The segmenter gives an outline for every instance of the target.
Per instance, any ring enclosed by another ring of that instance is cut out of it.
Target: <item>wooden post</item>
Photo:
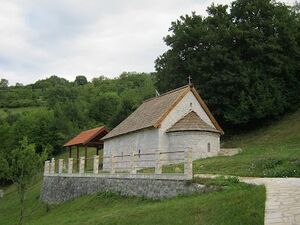
[[[97,145],[96,151],[96,155],[99,155],[99,147]]]
[[[72,148],[73,147],[69,146],[69,158],[72,158]]]
[[[158,150],[155,155],[156,159],[155,164],[155,174],[160,174],[162,173],[162,169],[160,159],[160,154],[159,150]]]
[[[87,167],[87,146],[85,144],[85,170]]]
[[[79,171],[79,147],[77,144],[77,171]]]

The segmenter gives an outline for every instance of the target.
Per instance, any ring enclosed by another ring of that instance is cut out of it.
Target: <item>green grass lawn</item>
[[[282,177],[286,176],[295,177],[300,177],[300,110],[289,115],[267,127],[245,134],[235,136],[224,143],[224,147],[241,147],[243,151],[241,153],[231,157],[215,157],[207,159],[194,161],[193,167],[194,173],[200,173],[223,174],[243,176],[276,177]]]
[[[126,225],[170,224],[175,225],[182,224],[187,225],[191,224],[216,225],[263,225],[264,215],[265,189],[263,186],[246,185],[242,183],[227,185],[224,189],[204,194],[177,197],[172,199],[157,201],[134,197],[123,197],[107,193],[101,193],[78,198],[60,205],[49,206],[39,201],[39,194],[41,186],[41,182],[37,182],[29,191],[26,198],[26,225],[45,225],[49,224],[65,225],[69,224],[76,225],[119,224]],[[8,225],[17,223],[18,213],[18,196],[13,185],[6,190],[5,197],[0,200],[0,224]]]

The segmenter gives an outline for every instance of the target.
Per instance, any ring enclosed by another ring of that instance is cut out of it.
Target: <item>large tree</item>
[[[46,151],[41,154],[36,153],[34,144],[28,144],[27,138],[24,138],[20,143],[19,147],[6,154],[1,153],[0,160],[0,178],[5,178],[10,180],[16,185],[19,196],[20,204],[19,224],[24,224],[24,219],[25,195],[27,190],[30,185],[34,180],[37,174],[38,175],[42,168],[43,162],[46,158]]]
[[[300,75],[300,66],[299,62],[300,56],[300,27],[298,11],[291,7],[269,0],[235,0],[230,6],[224,5],[212,5],[207,10],[209,16],[203,17],[194,13],[184,16],[172,23],[170,30],[171,34],[163,38],[170,49],[156,60],[157,80],[157,86],[162,92],[187,83],[187,76],[191,75],[195,86],[204,98],[213,112],[223,124],[233,126],[261,121],[262,119],[275,117],[298,105],[300,101]]]

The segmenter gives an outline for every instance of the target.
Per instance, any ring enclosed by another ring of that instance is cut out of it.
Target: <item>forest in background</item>
[[[30,143],[34,143],[38,152],[41,152],[44,148],[48,148],[51,153],[56,154],[62,150],[62,145],[70,138],[82,130],[99,126],[105,124],[111,129],[124,119],[135,109],[139,106],[144,99],[155,96],[154,75],[143,73],[123,73],[118,77],[113,79],[109,79],[103,76],[94,79],[89,83],[85,76],[77,76],[75,81],[71,82],[63,78],[56,76],[41,80],[29,85],[23,86],[19,85],[15,86],[8,86],[0,88],[0,134],[1,152],[7,152],[16,147],[25,135]]]
[[[204,17],[195,13],[181,17],[171,25],[169,34],[164,39],[169,49],[156,59],[156,72],[150,74],[144,73],[126,72],[115,78],[111,79],[101,76],[88,81],[84,75],[77,76],[73,82],[55,75],[28,85],[17,84],[9,87],[8,81],[2,78],[0,82],[0,154],[7,154],[18,145],[23,138],[27,137],[29,143],[34,143],[38,153],[47,148],[51,154],[58,154],[62,149],[62,144],[70,138],[82,130],[99,126],[103,124],[113,128],[141,104],[143,100],[155,96],[156,88],[160,93],[188,84],[187,76],[192,75],[192,81],[227,134],[245,129],[256,128],[269,121],[273,121],[283,115],[298,108],[300,100],[300,46],[300,27],[299,4],[288,6],[282,3],[266,0],[237,0],[228,5],[212,5],[207,9],[208,16]]]

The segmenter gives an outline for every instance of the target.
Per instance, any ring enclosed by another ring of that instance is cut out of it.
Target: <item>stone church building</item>
[[[105,157],[112,154],[120,156],[117,161],[116,168],[122,169],[129,166],[128,156],[134,153],[144,160],[140,167],[154,167],[154,161],[151,162],[155,156],[147,153],[152,153],[157,151],[164,152],[170,152],[185,151],[191,148],[193,160],[207,157],[216,156],[220,150],[220,135],[224,133],[221,128],[196,90],[192,85],[187,85],[168,92],[156,97],[146,100],[129,116],[105,136],[103,137],[104,145],[104,156],[103,165],[104,169],[110,168],[110,159]],[[171,163],[171,157],[177,157],[172,154],[167,154],[163,164]]]

